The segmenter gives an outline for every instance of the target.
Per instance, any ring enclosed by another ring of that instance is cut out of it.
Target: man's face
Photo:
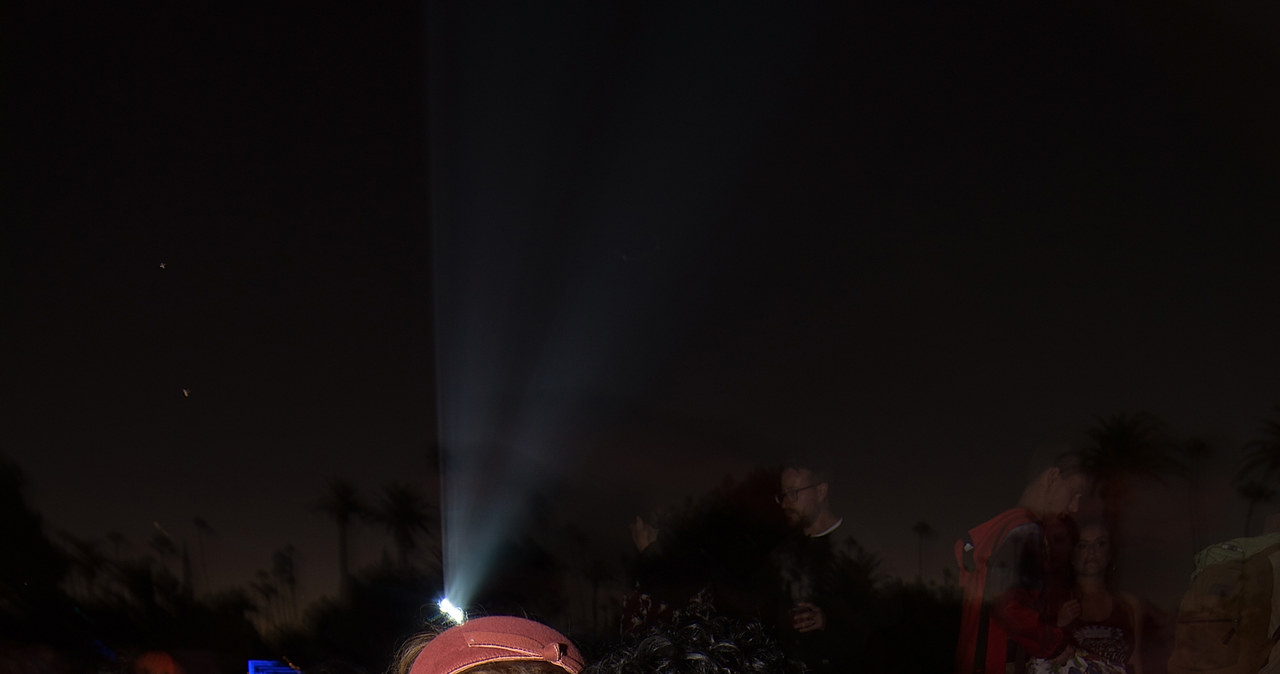
[[[781,472],[780,487],[780,504],[788,524],[793,527],[804,529],[811,525],[820,514],[825,493],[825,487],[815,484],[811,470],[787,468]]]
[[[1081,496],[1086,485],[1086,479],[1084,474],[1078,472],[1068,477],[1063,477],[1060,473],[1055,471],[1050,480],[1047,506],[1050,514],[1058,515],[1078,512]]]

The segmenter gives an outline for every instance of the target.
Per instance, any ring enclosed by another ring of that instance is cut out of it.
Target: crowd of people
[[[971,529],[955,548],[963,588],[962,617],[955,667],[956,674],[1142,674],[1149,669],[1143,660],[1143,604],[1132,595],[1116,590],[1113,574],[1115,563],[1113,512],[1076,520],[1089,479],[1078,455],[1060,451],[1034,471],[1016,506]],[[1196,571],[1177,612],[1172,654],[1155,668],[1175,674],[1248,674],[1280,671],[1280,597],[1273,591],[1280,583],[1280,518],[1272,517],[1265,536],[1229,541],[1209,547],[1197,560]]]
[[[1157,652],[1159,662],[1144,662],[1144,603],[1117,587],[1117,514],[1094,508],[1082,516],[1079,509],[1092,481],[1080,455],[1060,447],[1048,447],[1033,456],[1027,482],[1014,506],[972,529],[954,545],[962,596],[953,670],[958,674],[1139,674],[1161,672],[1210,674],[1280,672],[1280,583],[1280,515],[1270,518],[1265,535],[1212,545],[1196,559],[1195,574],[1177,611],[1167,649]],[[849,584],[848,556],[839,549],[844,520],[832,508],[829,477],[818,463],[795,463],[781,469],[776,499],[792,532],[770,552],[755,589],[756,610],[752,614],[782,653],[781,663],[794,672],[916,671],[900,662],[865,656],[875,651],[866,613],[877,610]],[[627,604],[657,610],[625,612],[623,632],[680,623],[681,612],[708,603],[706,586],[692,593],[695,600],[681,607],[670,595],[661,599],[644,591],[678,574],[654,575],[652,565],[636,575],[637,588]],[[658,531],[641,517],[632,529],[641,556],[661,539]],[[687,576],[678,585],[676,596],[689,596],[696,586]]]

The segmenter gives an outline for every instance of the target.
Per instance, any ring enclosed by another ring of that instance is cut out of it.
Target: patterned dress
[[[1070,624],[1066,630],[1076,651],[1074,656],[1065,663],[1056,667],[1050,666],[1048,660],[1033,660],[1031,670],[1034,674],[1125,674],[1130,671],[1127,664],[1135,648],[1135,623],[1133,614],[1127,602],[1119,596],[1113,594],[1112,611],[1105,620],[1096,622],[1085,622],[1079,619]]]

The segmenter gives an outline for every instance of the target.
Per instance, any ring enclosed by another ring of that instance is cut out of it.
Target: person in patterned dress
[[[1101,522],[1087,522],[1080,526],[1071,564],[1075,580],[1058,613],[1058,624],[1068,635],[1075,649],[1075,656],[1061,667],[1054,668],[1039,660],[1033,668],[1035,672],[1070,674],[1074,672],[1085,674],[1142,674],[1141,653],[1142,607],[1134,596],[1112,590],[1110,576],[1114,558],[1109,528]]]

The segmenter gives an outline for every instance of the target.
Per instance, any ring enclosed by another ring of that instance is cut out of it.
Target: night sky
[[[1151,411],[1179,438],[1202,437],[1218,450],[1202,515],[1215,537],[1239,536],[1245,511],[1231,484],[1242,447],[1280,400],[1280,227],[1280,52],[1271,36],[1277,10],[1184,4],[1036,3],[1032,6],[928,3],[470,3],[274,4],[252,10],[197,3],[124,3],[96,9],[25,2],[4,10],[3,452],[27,472],[30,500],[51,527],[93,539],[120,530],[140,553],[156,522],[190,541],[196,516],[214,526],[209,568],[214,585],[244,584],[286,542],[301,548],[306,593],[333,592],[335,527],[312,509],[330,477],[349,476],[370,496],[393,479],[435,490],[430,448],[440,441],[458,472],[444,477],[452,533],[519,527],[525,497],[542,490],[610,556],[625,544],[624,518],[647,503],[675,500],[805,448],[838,453],[836,490],[850,530],[899,574],[914,574],[916,520],[941,532],[928,548],[932,570],[945,567],[952,537],[1016,500],[1027,450],[1049,439],[1077,436],[1103,414]],[[1134,566],[1161,564],[1141,589],[1156,597],[1186,578],[1185,484],[1146,487],[1132,517],[1147,536],[1131,543]],[[385,537],[364,531],[359,562],[378,559]]]

